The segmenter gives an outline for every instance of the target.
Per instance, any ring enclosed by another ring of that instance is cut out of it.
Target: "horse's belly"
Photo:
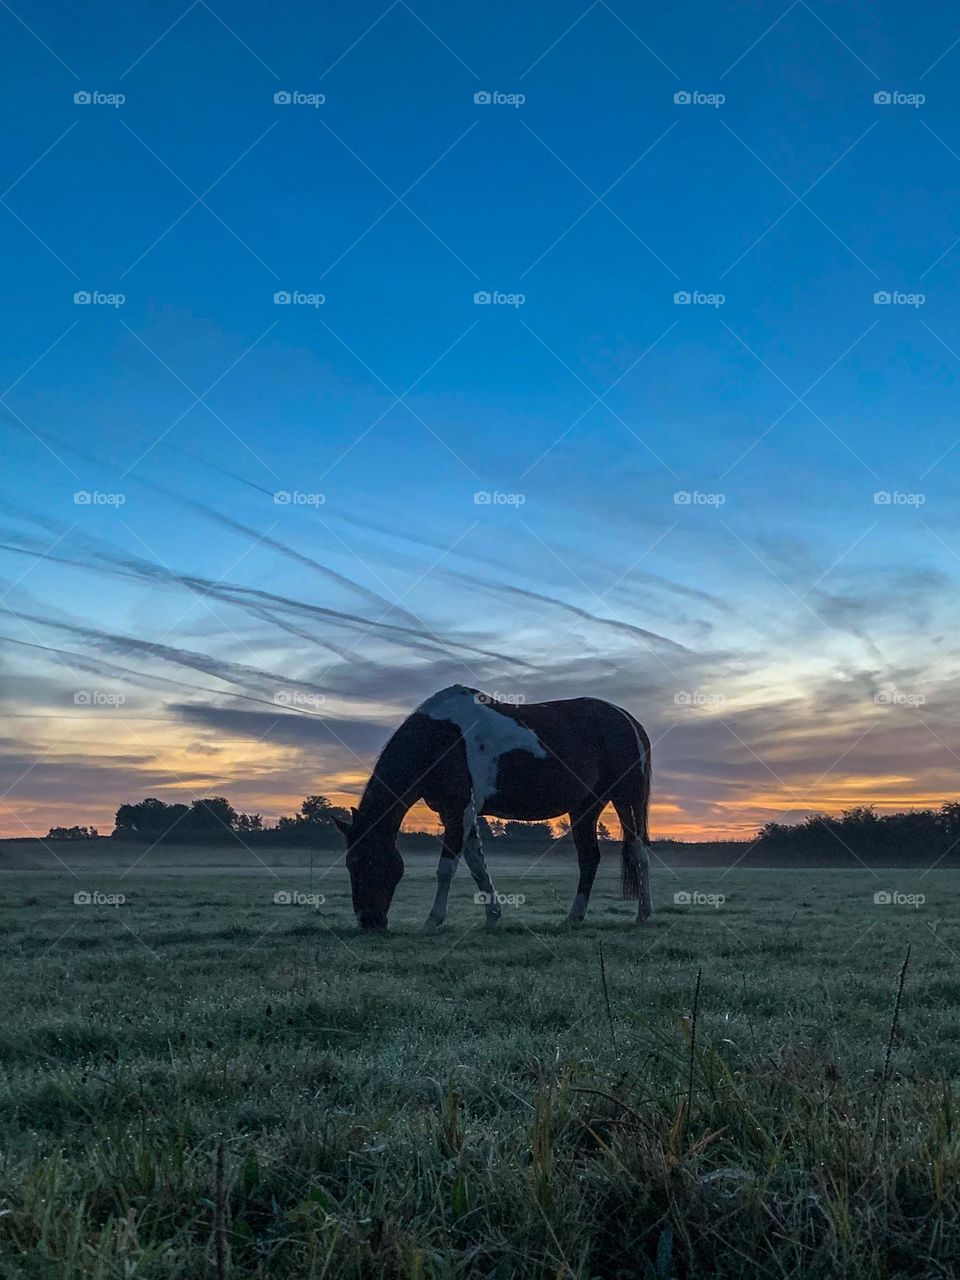
[[[512,752],[499,763],[495,790],[485,798],[481,811],[485,816],[526,821],[534,821],[557,817],[573,810],[595,789],[596,777],[580,777],[560,760],[552,756],[542,760],[522,752]]]

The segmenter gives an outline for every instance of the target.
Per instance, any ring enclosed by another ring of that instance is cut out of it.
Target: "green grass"
[[[573,933],[558,929],[576,884],[573,863],[554,860],[523,877],[524,859],[493,868],[499,890],[526,895],[497,935],[487,933],[463,868],[455,883],[447,926],[435,935],[415,932],[432,899],[433,860],[409,858],[386,937],[356,933],[343,869],[318,870],[311,885],[328,899],[320,910],[273,904],[276,889],[311,889],[308,872],[156,874],[111,872],[5,873],[0,880],[4,978],[0,993],[0,1276],[62,1280],[216,1276],[217,1144],[223,1147],[222,1222],[232,1277],[883,1277],[949,1275],[960,1252],[960,1121],[954,1083],[960,1070],[960,874],[911,872],[654,871],[655,917],[642,931],[632,927],[634,905],[617,899],[615,859],[604,862],[587,926]],[[921,908],[874,905],[877,888],[925,894]],[[677,888],[726,895],[722,907],[673,905]],[[73,905],[76,889],[126,894],[123,906]],[[890,1038],[897,977],[909,942],[912,948],[898,1025]],[[697,969],[703,969],[695,1038],[690,1018]],[[890,1080],[880,1107],[880,1080],[890,1039]],[[598,960],[602,942],[610,1016]]]

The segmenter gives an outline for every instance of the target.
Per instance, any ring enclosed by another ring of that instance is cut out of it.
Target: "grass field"
[[[955,1084],[960,1064],[960,873],[654,869],[655,917],[642,931],[633,927],[634,904],[618,901],[614,860],[604,862],[586,927],[572,934],[558,929],[575,887],[575,864],[553,859],[525,875],[526,859],[492,866],[499,891],[526,899],[506,907],[500,933],[486,933],[470,879],[460,869],[443,931],[417,934],[432,898],[434,859],[410,858],[385,937],[356,933],[343,868],[152,871],[105,870],[103,857],[72,872],[3,872],[0,884],[4,955],[0,1033],[0,1275],[49,1280],[213,1277],[846,1277],[951,1276],[960,1253],[960,1115]],[[324,894],[323,906],[274,903],[276,891]],[[877,890],[924,895],[923,905],[874,904]],[[721,906],[673,903],[676,891],[725,896]],[[75,892],[126,896],[122,905],[73,903]],[[912,946],[898,1019],[891,1018],[907,944]],[[702,973],[695,1025],[691,1018],[698,968]]]

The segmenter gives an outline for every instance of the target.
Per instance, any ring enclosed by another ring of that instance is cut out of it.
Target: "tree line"
[[[770,822],[761,827],[756,841],[758,845],[799,853],[822,851],[825,847],[839,853],[845,848],[856,853],[896,854],[908,852],[943,854],[960,847],[960,801],[948,801],[936,808],[878,814],[874,805],[856,806],[842,812],[839,817],[815,812],[796,824]]]
[[[280,844],[319,843],[341,839],[334,819],[351,820],[349,811],[332,803],[327,797],[317,794],[305,797],[295,815],[280,817],[275,825],[267,826],[260,813],[239,812],[225,797],[217,796],[194,800],[191,804],[166,802],[153,796],[136,803],[121,804],[117,810],[112,838],[130,842],[175,844],[262,843]],[[551,823],[506,821],[481,817],[479,821],[483,840],[548,844],[557,838]],[[80,826],[50,828],[47,840],[74,840],[98,838],[97,828]],[[569,823],[561,821],[559,825],[561,839],[569,836]],[[610,833],[601,822],[599,829],[600,839],[610,839]],[[410,832],[410,836],[429,834]]]

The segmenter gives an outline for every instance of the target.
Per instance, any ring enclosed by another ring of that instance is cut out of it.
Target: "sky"
[[[151,795],[175,802],[218,793],[272,821],[315,791],[354,803],[388,734],[428,693],[458,681],[516,701],[592,695],[629,707],[653,740],[655,837],[749,837],[762,823],[874,802],[883,810],[935,804],[957,794],[959,479],[960,17],[936,3],[540,3],[455,6],[432,0],[276,6],[164,3],[2,5],[4,140],[0,209],[6,320],[0,352],[0,834],[20,837],[79,822],[109,831],[117,805]]]

